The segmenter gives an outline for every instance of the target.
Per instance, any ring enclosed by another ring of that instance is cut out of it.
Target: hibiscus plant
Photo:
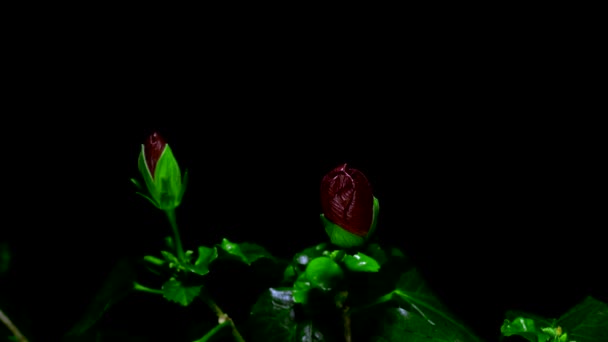
[[[190,341],[347,341],[475,341],[482,341],[466,324],[453,315],[431,290],[404,251],[392,246],[383,245],[374,240],[374,232],[377,228],[380,201],[374,195],[372,186],[363,173],[347,164],[339,165],[327,173],[320,181],[321,222],[327,234],[327,240],[294,253],[293,258],[286,260],[273,256],[267,249],[255,243],[235,242],[225,238],[212,245],[202,245],[194,250],[184,250],[176,218],[176,209],[181,205],[187,184],[187,172],[182,172],[168,143],[157,133],[153,133],[142,146],[138,162],[141,180],[132,179],[140,195],[165,214],[172,234],[166,240],[166,248],[155,254],[140,257],[147,273],[155,277],[161,285],[157,287],[144,282],[149,278],[118,272],[102,290],[85,316],[66,334],[66,341],[112,341],[95,327],[104,315],[116,303],[135,292],[141,292],[154,296],[161,296],[173,305],[190,306],[201,302],[217,319],[201,322],[201,329],[193,329]],[[575,342],[598,341],[608,336],[608,305],[590,296],[561,317],[546,318],[523,312],[507,312],[503,326],[497,328],[504,338],[515,336],[534,342]],[[249,317],[243,321],[234,320],[213,291],[219,287],[210,286],[210,276],[221,268],[222,262],[237,263],[244,269],[257,270],[256,264],[261,263],[274,274],[273,283],[259,293],[249,309]],[[23,341],[27,340],[0,310],[0,317],[14,334],[13,340]]]

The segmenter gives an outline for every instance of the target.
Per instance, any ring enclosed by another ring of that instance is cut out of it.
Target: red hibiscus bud
[[[361,237],[365,237],[371,229],[374,218],[374,198],[371,185],[363,173],[344,164],[334,169],[324,176],[321,183],[321,200],[322,210],[325,218],[335,224],[347,231]]]
[[[164,210],[172,210],[179,206],[186,187],[187,177],[187,172],[184,174],[183,178],[178,164],[169,145],[160,134],[154,132],[145,141],[142,145],[140,155],[138,161],[138,167],[140,172],[143,177],[149,196],[141,192],[137,192],[146,198],[158,208]],[[143,186],[133,178],[132,180],[140,190],[143,190]]]
[[[156,166],[166,146],[166,142],[162,136],[156,132],[155,132],[149,136],[145,142],[144,147],[144,153],[147,165],[151,175],[153,179],[154,178]]]

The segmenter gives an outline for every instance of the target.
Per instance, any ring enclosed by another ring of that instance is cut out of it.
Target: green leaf
[[[113,305],[124,298],[132,291],[135,272],[132,263],[125,260],[122,260],[115,265],[98,292],[92,300],[85,312],[84,316],[73,326],[67,334],[67,336],[75,336],[83,334],[91,328],[102,316]]]
[[[571,309],[557,320],[557,323],[569,337],[569,341],[583,342],[594,341],[608,341],[608,304],[592,297],[588,297]]]
[[[378,262],[372,258],[360,252],[353,256],[351,255],[346,255],[343,260],[347,268],[352,271],[357,272],[379,272],[380,266]]]
[[[325,335],[320,328],[318,324],[309,319],[299,317],[295,309],[296,303],[294,302],[291,289],[285,288],[271,288],[263,294],[262,294],[252,309],[248,327],[251,329],[252,341],[279,342],[317,342],[326,341]]]
[[[227,252],[229,258],[233,258],[243,262],[248,265],[261,258],[269,258],[274,260],[274,258],[266,249],[259,245],[247,242],[239,244],[230,242],[228,239],[224,238],[219,246],[223,251]]]
[[[293,282],[296,278],[296,271],[294,265],[289,264],[284,270],[282,282],[287,284]]]
[[[293,288],[292,294],[293,296],[294,302],[298,303],[302,303],[304,304],[308,302],[308,295],[309,291],[313,288],[310,281],[306,278],[306,274],[302,273],[297,279],[294,283]]]
[[[504,336],[519,335],[533,342],[543,342],[547,341],[554,342],[574,341],[579,342],[608,341],[608,304],[607,304],[592,297],[588,297],[567,312],[558,319],[548,319],[532,314],[515,311],[510,311],[506,313],[506,319],[501,328],[501,332]]]
[[[179,281],[174,278],[172,278],[162,286],[163,296],[167,299],[185,306],[189,305],[200,293],[203,285],[192,285],[188,286]]]
[[[329,243],[322,243],[314,246],[309,247],[298,253],[294,255],[293,262],[294,264],[299,266],[300,270],[303,271],[311,260],[321,256],[327,251],[329,250]]]
[[[331,258],[322,256],[314,259],[307,265],[306,270],[304,274],[307,280],[310,281],[311,286],[315,288],[319,288],[324,291],[330,291],[343,279],[344,273],[341,267],[333,260]]]
[[[446,307],[441,303],[424,281],[419,272],[415,269],[411,269],[403,274],[400,278],[397,284],[397,289],[393,292],[400,306],[394,314],[402,318],[397,321],[399,325],[394,325],[386,332],[391,335],[394,330],[404,334],[419,336],[420,341],[432,340],[443,341],[479,341],[479,338],[474,334],[464,325],[453,317]],[[388,339],[392,341],[405,341],[408,339],[400,339],[394,340]]]
[[[204,275],[209,273],[209,267],[210,263],[214,261],[218,256],[217,248],[215,247],[211,248],[203,246],[200,246],[198,249],[199,256],[198,257],[194,264],[189,267],[191,271],[200,275]]]
[[[366,253],[371,257],[377,261],[379,265],[383,265],[384,263],[388,261],[389,258],[387,254],[384,250],[379,244],[375,243],[371,244],[369,244],[366,249]]]
[[[500,329],[501,333],[505,336],[519,335],[531,342],[546,342],[552,337],[539,328],[537,326],[534,319],[521,317],[517,317],[510,322],[509,320],[505,320]]]

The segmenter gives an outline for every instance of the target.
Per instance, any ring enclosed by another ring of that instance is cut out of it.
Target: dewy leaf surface
[[[377,272],[380,268],[380,264],[374,259],[360,252],[354,255],[346,255],[344,258],[344,262],[347,268],[352,271],[357,272]]]
[[[464,325],[455,319],[447,309],[432,292],[416,269],[411,269],[401,276],[394,294],[400,305],[390,313],[395,324],[386,327],[386,333],[391,337],[391,341],[463,341],[480,341],[478,337],[474,334]],[[397,336],[412,336],[407,338]]]
[[[315,325],[311,320],[304,319],[298,320],[296,316],[295,304],[293,300],[292,292],[291,288],[269,288],[258,300],[252,309],[250,320],[250,325],[252,341],[277,342],[317,342],[326,341],[323,333]]]

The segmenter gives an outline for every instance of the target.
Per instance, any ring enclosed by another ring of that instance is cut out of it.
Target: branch
[[[18,329],[4,313],[0,309],[0,321],[2,321],[14,335],[19,342],[28,342],[28,341],[25,336],[22,335]]]
[[[352,342],[351,323],[351,318],[349,310],[349,307],[344,307],[343,312],[342,310],[342,315],[344,327],[344,334],[345,342]]]
[[[225,313],[221,309],[208,295],[203,295],[201,297],[213,312],[217,315],[219,324],[223,324],[227,322],[230,325],[234,339],[238,342],[245,342],[244,338],[242,337],[232,319]]]

